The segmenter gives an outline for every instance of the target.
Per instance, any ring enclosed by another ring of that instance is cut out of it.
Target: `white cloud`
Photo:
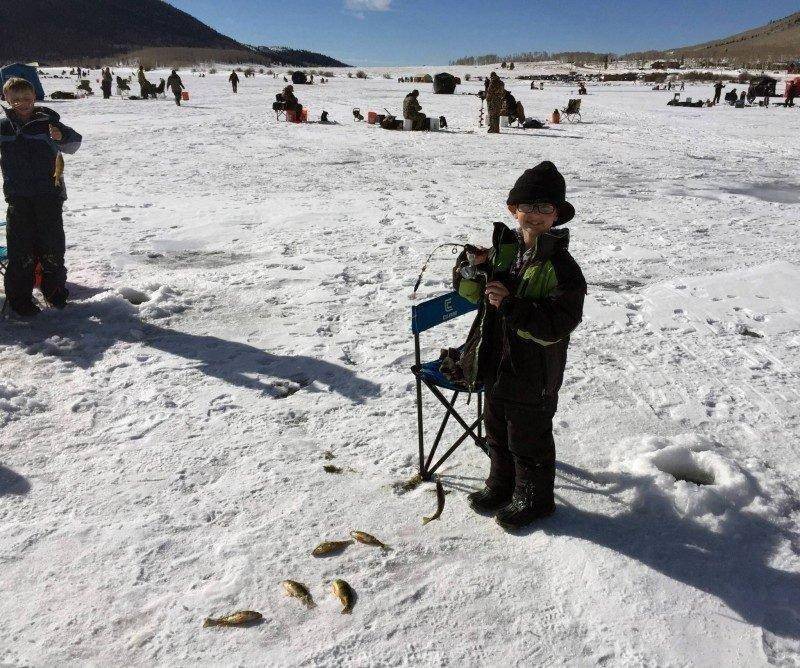
[[[393,0],[345,0],[345,7],[349,10],[357,12],[370,11],[388,11]]]

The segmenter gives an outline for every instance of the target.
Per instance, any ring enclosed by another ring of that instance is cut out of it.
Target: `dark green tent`
[[[772,97],[776,96],[776,91],[777,79],[764,75],[762,75],[751,80],[748,91],[751,97],[771,96]]]
[[[437,94],[453,94],[460,80],[454,76],[448,73],[439,73],[433,77],[433,92]]]

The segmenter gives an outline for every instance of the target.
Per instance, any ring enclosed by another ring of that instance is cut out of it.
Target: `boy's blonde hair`
[[[30,92],[35,94],[34,86],[28,81],[26,79],[18,77],[12,77],[7,80],[3,86],[3,96],[6,97],[11,93],[15,93]]]

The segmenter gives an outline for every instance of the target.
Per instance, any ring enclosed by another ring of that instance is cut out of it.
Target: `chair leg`
[[[475,421],[473,426],[468,425],[460,415],[456,411],[449,407],[447,400],[436,386],[426,381],[424,381],[429,390],[438,398],[440,402],[458,423],[464,428],[468,435],[472,437],[475,442],[481,449],[485,449],[485,445],[482,438],[478,437],[474,430],[482,417]]]
[[[419,464],[419,472],[422,479],[427,481],[428,477],[426,469],[424,450],[423,412],[422,407],[422,382],[418,375],[416,378],[416,392],[417,410],[418,432]]]
[[[428,470],[439,444],[442,436],[450,417],[450,411],[452,411],[459,393],[457,390],[453,395],[452,399],[448,405],[449,409],[445,414],[430,452],[429,453],[425,465],[425,469]]]
[[[428,475],[432,476],[463,442],[469,435],[475,436],[472,432],[482,419],[482,417],[473,423],[445,453],[435,465],[428,471]],[[478,446],[486,452],[486,448],[484,444]]]

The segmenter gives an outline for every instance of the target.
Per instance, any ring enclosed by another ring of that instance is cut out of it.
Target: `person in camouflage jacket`
[[[486,96],[488,115],[489,133],[499,133],[499,118],[502,114],[502,109],[505,96],[505,88],[503,83],[495,72],[491,72],[488,85],[486,89]]]
[[[418,100],[419,91],[415,89],[410,92],[404,99],[403,104],[403,118],[412,121],[412,130],[423,130],[426,122],[426,115],[421,110],[421,106]]]

